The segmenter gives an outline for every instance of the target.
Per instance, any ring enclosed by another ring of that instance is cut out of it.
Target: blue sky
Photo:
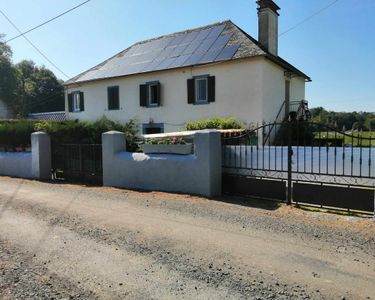
[[[145,39],[229,19],[257,39],[257,17],[255,0],[106,0],[93,0],[84,6],[29,34],[28,37],[58,66],[69,76],[73,76],[99,63],[136,42]],[[279,38],[279,55],[313,78],[313,82],[307,84],[306,97],[311,107],[320,106],[337,111],[375,111],[375,19],[373,15],[375,8],[375,0],[340,0],[336,4],[302,25]],[[82,2],[84,0],[11,0],[0,0],[0,7],[21,30],[26,30]],[[275,0],[280,7],[279,31],[283,32],[328,4],[334,0]],[[53,70],[59,78],[66,79],[23,39],[23,37],[11,42],[14,63],[24,59],[30,59]],[[0,32],[5,33],[9,39],[18,34],[0,14]]]

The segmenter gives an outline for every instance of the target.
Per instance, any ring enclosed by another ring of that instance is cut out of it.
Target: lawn
[[[322,132],[315,132],[314,135],[314,139],[316,140],[323,139],[321,140],[326,140],[328,139],[333,141],[336,140],[340,140],[344,139],[344,144],[346,145],[361,146],[361,145],[367,147],[369,146],[371,141],[371,146],[375,146],[375,132],[367,132],[347,131],[346,130],[345,135],[341,133],[335,132]]]

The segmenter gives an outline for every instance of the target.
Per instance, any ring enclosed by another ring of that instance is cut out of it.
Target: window
[[[207,104],[215,101],[215,76],[205,76],[198,76],[191,79],[188,79],[187,83],[188,91],[188,104]]]
[[[203,77],[205,78],[196,78],[195,81],[195,102],[198,103],[204,103],[208,102],[208,82],[207,77]]]
[[[80,110],[80,95],[77,91],[76,93],[73,93],[73,112],[79,112]]]
[[[68,96],[68,108],[69,112],[79,112],[84,111],[84,93],[79,91],[74,91],[76,92],[69,93]]]
[[[142,129],[143,134],[151,134],[164,133],[164,124],[162,123],[144,123],[142,126],[143,131]]]
[[[155,107],[160,106],[161,98],[161,86],[159,82],[151,82],[144,84],[140,85],[140,106],[145,107]]]
[[[119,110],[119,88],[118,86],[114,86],[112,87],[108,87],[108,106],[108,110]]]
[[[148,87],[148,105],[151,106],[157,106],[159,104],[158,90],[158,84],[149,84]]]

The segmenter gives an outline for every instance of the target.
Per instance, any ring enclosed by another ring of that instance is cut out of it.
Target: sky
[[[162,35],[230,19],[257,40],[258,26],[255,0],[92,0],[87,4],[28,34],[27,37],[53,62],[70,78],[94,66],[138,41]],[[306,84],[306,99],[311,107],[322,106],[326,109],[340,111],[368,111],[375,112],[375,0],[340,0],[332,6],[279,38],[279,55],[312,78],[312,82]],[[84,1],[82,0],[0,0],[0,7],[23,32]],[[274,0],[281,8],[279,22],[279,33],[283,32],[330,4],[334,0]],[[52,66],[21,37],[9,43],[13,51],[13,62],[16,63],[24,59],[31,59],[38,65],[44,65],[54,71],[60,79],[68,79]],[[0,32],[5,34],[7,40],[18,33],[0,14]]]

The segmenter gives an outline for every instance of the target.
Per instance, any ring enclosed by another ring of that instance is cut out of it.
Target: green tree
[[[371,131],[375,131],[375,115],[374,117],[368,118],[366,121],[366,127]]]
[[[375,114],[368,112],[340,112],[328,111],[321,107],[317,107],[310,110],[312,114],[312,120],[315,122],[331,126],[332,127],[340,129],[343,128],[349,129],[364,130],[370,130],[370,127],[373,126],[371,119],[375,118]]]
[[[62,82],[57,79],[53,72],[44,67],[37,67],[33,61],[25,60],[15,65],[18,82],[18,96],[21,101],[21,106],[18,111],[24,116],[32,112],[38,112],[59,111],[64,110],[64,96]]]
[[[16,88],[16,75],[11,61],[12,53],[10,47],[3,42],[4,35],[0,34],[0,99],[7,103],[14,110],[14,100]]]

